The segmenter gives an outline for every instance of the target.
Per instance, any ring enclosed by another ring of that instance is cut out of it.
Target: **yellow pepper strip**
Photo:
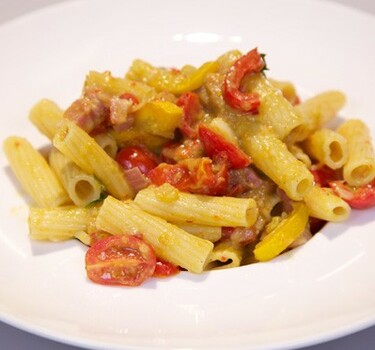
[[[183,109],[173,103],[166,101],[155,100],[146,104],[135,113],[135,126],[144,131],[153,135],[161,136],[166,138],[173,139],[175,130],[179,126],[183,113]]]
[[[158,91],[167,91],[177,95],[198,89],[203,84],[207,74],[217,72],[219,68],[219,64],[214,61],[205,63],[196,70],[191,70],[189,76],[183,73],[155,67],[141,60],[135,60],[126,76],[129,79],[140,81],[153,87]]]
[[[257,261],[265,261],[270,260],[282,253],[291,243],[297,239],[300,234],[304,231],[309,217],[307,208],[305,204],[298,202],[293,205],[293,211],[284,219],[261,241],[257,244],[254,250],[254,255]]]
[[[139,108],[145,103],[151,100],[156,94],[156,92],[154,88],[143,83],[137,81],[133,81],[129,79],[124,78],[113,77],[109,71],[104,72],[102,73],[94,71],[91,71],[86,77],[84,85],[84,89],[98,89],[112,96],[116,96],[125,93],[132,93],[140,101]]]
[[[109,130],[109,134],[115,139],[117,143],[120,147],[124,147],[132,145],[143,144],[152,151],[156,153],[159,153],[164,145],[169,141],[169,139],[159,136],[148,133],[141,129],[134,126],[128,129],[120,131],[117,131],[113,129]]]

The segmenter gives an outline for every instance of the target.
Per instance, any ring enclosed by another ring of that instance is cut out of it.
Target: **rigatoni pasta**
[[[102,184],[92,175],[86,173],[82,170],[71,160],[55,148],[52,149],[49,155],[49,161],[51,168],[52,168],[74,204],[78,206],[85,206],[94,201],[99,199],[104,188]]]
[[[346,120],[337,128],[330,123],[345,104],[346,96],[340,91],[327,91],[303,100],[293,83],[269,78],[264,57],[256,48],[244,54],[235,49],[197,67],[186,65],[180,68],[160,68],[141,60],[135,60],[123,78],[115,77],[109,72],[89,72],[83,84],[82,94],[62,111],[53,101],[45,99],[36,104],[30,112],[30,122],[51,141],[45,157],[23,138],[12,136],[5,141],[4,148],[12,170],[34,202],[29,211],[29,230],[31,239],[55,241],[76,239],[86,245],[85,265],[87,277],[94,282],[106,285],[137,286],[151,277],[166,277],[185,270],[196,274],[213,269],[230,268],[271,259],[309,241],[328,222],[340,222],[349,219],[352,209],[365,209],[375,205],[375,168],[374,151],[368,127],[360,120]]]
[[[252,158],[256,166],[274,181],[280,188],[284,190],[291,199],[296,200],[302,200],[305,194],[309,191],[313,184],[313,177],[304,164],[292,155],[285,144],[272,134],[263,131],[254,135],[248,135],[244,141],[244,147]]]
[[[308,209],[310,216],[321,219],[326,221],[335,222],[339,222],[347,220],[350,214],[351,209],[349,205],[342,199],[333,193],[333,191],[329,188],[322,188],[318,186],[313,186],[307,194],[305,195],[304,200]]]
[[[60,126],[53,140],[53,145],[74,162],[82,169],[89,174],[95,174],[103,183],[110,193],[121,199],[133,197],[133,192],[119,166],[96,142],[93,138],[72,122],[65,120]]]
[[[128,203],[117,200],[110,196],[105,199],[103,204],[99,211],[96,223],[97,227],[112,234],[121,234],[125,232],[130,232],[134,234],[142,234],[145,240],[151,244],[159,256],[167,260],[192,272],[198,273],[202,272],[208,256],[214,247],[211,242],[189,234],[176,226],[171,224],[159,217],[149,214],[136,206]]]
[[[160,187],[150,186],[138,192],[134,200],[143,210],[172,222],[214,226],[239,226],[248,227],[254,224],[258,215],[258,209],[254,200],[249,198],[222,197],[201,195],[185,193],[174,189],[170,184],[165,184]],[[167,191],[174,191],[174,199],[167,195],[165,200]]]
[[[347,161],[348,156],[347,143],[347,139],[338,133],[330,129],[325,128],[316,131],[305,140],[303,146],[308,155],[314,158],[323,164],[327,165],[332,169],[337,169],[342,168]]]
[[[4,150],[9,162],[11,168],[18,180],[26,191],[39,206],[44,207],[56,207],[68,203],[69,199],[68,195],[45,159],[27,140],[21,137],[11,136],[6,139],[4,143]]]
[[[362,186],[372,181],[375,176],[375,162],[374,149],[372,145],[371,138],[368,127],[361,121],[356,119],[345,121],[338,129],[338,133],[342,135],[348,142],[348,159],[343,168],[343,176],[350,186]]]
[[[42,99],[35,105],[34,105],[29,114],[29,119],[36,127],[40,132],[46,136],[51,140],[55,134],[58,127],[58,123],[62,120],[63,116],[63,110],[54,102],[48,99]]]
[[[31,207],[29,211],[29,221],[30,237],[33,239],[40,240],[59,241],[73,238],[76,235],[82,232],[87,232],[90,221],[95,219],[96,211],[93,209],[82,207],[66,206],[68,207],[50,208],[43,208]]]

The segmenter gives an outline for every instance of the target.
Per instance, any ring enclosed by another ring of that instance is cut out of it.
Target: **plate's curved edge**
[[[4,322],[13,326],[31,333],[39,335],[45,338],[82,347],[89,347],[93,349],[103,349],[103,346],[109,346],[108,344],[88,343],[79,338],[69,340],[52,332],[46,333],[45,327],[37,327],[34,329],[24,320],[19,325],[19,320],[13,319],[11,315],[8,315],[9,317],[2,318],[0,313],[0,317]],[[303,341],[303,346],[314,345],[326,341],[332,340],[367,328],[375,324],[375,317],[369,317],[368,319],[358,322],[356,326],[351,325],[338,330],[337,333],[328,332],[327,334],[322,334],[320,339],[315,339],[315,337],[309,341]],[[33,16],[37,13],[42,15],[46,12],[58,10],[60,7],[64,7],[68,4],[84,3],[84,0],[70,0],[66,2],[50,5],[26,14],[4,23],[6,25],[12,25],[12,23],[17,24],[17,21],[24,21],[29,16]],[[261,349],[290,349],[290,345],[295,349],[301,346],[300,341],[295,344],[287,344],[274,347],[265,347]],[[123,346],[118,347],[111,344],[108,349],[125,349]],[[137,349],[143,349],[141,348],[133,347],[131,348],[127,346],[126,350]],[[330,3],[336,6],[340,6],[347,7],[347,6],[334,3]],[[306,0],[312,2],[317,2],[313,0]],[[363,16],[363,11],[359,11]],[[0,30],[3,28],[0,25]]]
[[[38,327],[18,318],[8,315],[4,317],[4,313],[0,313],[0,321],[15,328],[40,337],[63,344],[80,347],[89,350],[149,350],[150,347],[122,345],[100,341],[92,341],[83,339],[80,337],[74,337],[66,338],[57,331],[46,330],[45,327]],[[344,326],[338,329],[334,332],[323,332],[317,336],[313,336],[299,340],[280,343],[276,345],[250,347],[246,345],[244,346],[233,346],[230,350],[295,350],[307,347],[314,346],[339,339],[365,330],[375,326],[375,315],[364,320],[359,321],[355,324]],[[222,350],[217,346],[210,348],[206,347],[202,348],[198,347],[180,348],[186,350],[205,350],[209,349],[216,350]],[[152,347],[153,350],[176,350],[181,349],[174,347]]]

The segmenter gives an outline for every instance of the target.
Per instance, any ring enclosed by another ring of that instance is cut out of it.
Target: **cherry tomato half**
[[[172,276],[178,274],[180,271],[179,267],[167,261],[162,260],[158,258],[156,264],[155,270],[153,276],[153,277],[162,278]]]
[[[145,176],[150,170],[154,168],[158,165],[158,161],[156,156],[144,146],[129,146],[121,149],[116,156],[116,160],[124,170],[127,170],[136,167],[138,167]]]
[[[140,285],[148,278],[152,276],[155,270],[156,262],[156,257],[152,247],[139,237],[133,235],[123,234],[108,237],[97,241],[89,248],[86,254],[85,260],[87,276],[93,282],[106,285],[113,285],[136,286]]]
[[[375,206],[375,180],[374,180],[368,184],[355,188],[348,185],[343,181],[333,181],[329,183],[334,192],[349,204],[352,208],[359,209],[367,209],[371,207]]]

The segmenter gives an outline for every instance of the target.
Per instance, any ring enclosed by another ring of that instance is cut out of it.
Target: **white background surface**
[[[79,348],[58,343],[29,334],[0,322],[0,350],[44,350],[48,349],[63,350],[79,350]],[[350,350],[354,349],[365,350],[375,349],[375,327],[363,331],[337,340],[322,344],[305,348],[303,350]],[[61,2],[64,0],[0,0],[0,24],[6,21],[28,12],[53,3]],[[336,2],[350,6],[375,15],[375,0],[333,0]],[[317,1],[327,1],[325,0],[314,0]]]

